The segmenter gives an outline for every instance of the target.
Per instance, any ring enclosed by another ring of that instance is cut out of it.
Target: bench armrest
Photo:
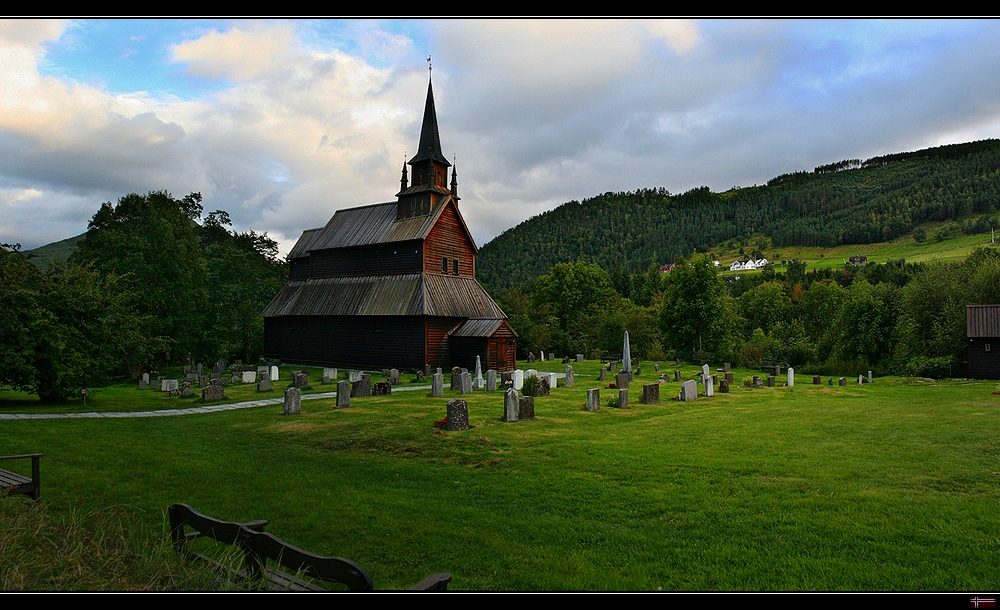
[[[413,586],[409,587],[408,591],[446,591],[448,585],[452,579],[452,575],[448,573],[437,573],[429,576]]]

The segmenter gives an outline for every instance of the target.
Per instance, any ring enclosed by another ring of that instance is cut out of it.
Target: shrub
[[[533,374],[531,376],[524,380],[522,391],[522,395],[527,396],[535,396],[536,389],[539,381],[538,377]]]
[[[753,377],[751,376],[747,376],[743,378],[742,382],[744,387],[753,387]]]

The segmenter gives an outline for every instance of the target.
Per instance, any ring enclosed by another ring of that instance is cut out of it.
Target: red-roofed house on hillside
[[[418,152],[408,163],[413,179],[411,184],[404,165],[398,200],[337,211],[325,227],[306,230],[289,253],[290,281],[263,312],[265,331],[265,356],[295,363],[343,367],[419,369],[428,364],[434,367],[473,367],[477,354],[486,368],[513,370],[517,337],[503,312],[475,279],[475,257],[478,249],[460,213],[456,170],[452,169],[450,187],[446,181],[450,162],[442,155],[432,88],[429,82]]]

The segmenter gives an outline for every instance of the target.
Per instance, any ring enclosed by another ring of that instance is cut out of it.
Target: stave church
[[[457,172],[442,153],[432,87],[429,81],[417,153],[404,165],[397,200],[338,210],[324,227],[305,230],[288,255],[291,279],[264,311],[265,356],[289,363],[373,369],[394,367],[402,369],[474,367],[477,354],[486,369],[514,370],[517,337],[504,313],[475,279],[477,247],[459,211]]]

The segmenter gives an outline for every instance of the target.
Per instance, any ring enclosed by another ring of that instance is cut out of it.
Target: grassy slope
[[[223,519],[270,518],[269,530],[308,550],[352,558],[371,571],[379,588],[407,586],[435,571],[453,572],[455,589],[818,590],[991,590],[1000,586],[995,569],[1000,553],[998,502],[1000,401],[989,382],[918,384],[885,378],[870,386],[816,387],[800,376],[796,388],[746,389],[691,403],[638,404],[639,388],[632,392],[633,409],[587,412],[582,408],[598,364],[577,364],[577,386],[536,401],[537,420],[501,425],[502,395],[478,393],[469,398],[471,431],[451,433],[434,430],[431,422],[444,416],[446,400],[414,392],[357,400],[351,409],[336,410],[332,401],[305,402],[302,416],[284,418],[277,407],[178,418],[9,421],[0,424],[0,444],[6,453],[43,451],[43,500],[55,511],[124,504],[141,510],[153,526],[161,523],[164,507],[180,500]],[[679,392],[678,382],[660,386],[664,398]]]

